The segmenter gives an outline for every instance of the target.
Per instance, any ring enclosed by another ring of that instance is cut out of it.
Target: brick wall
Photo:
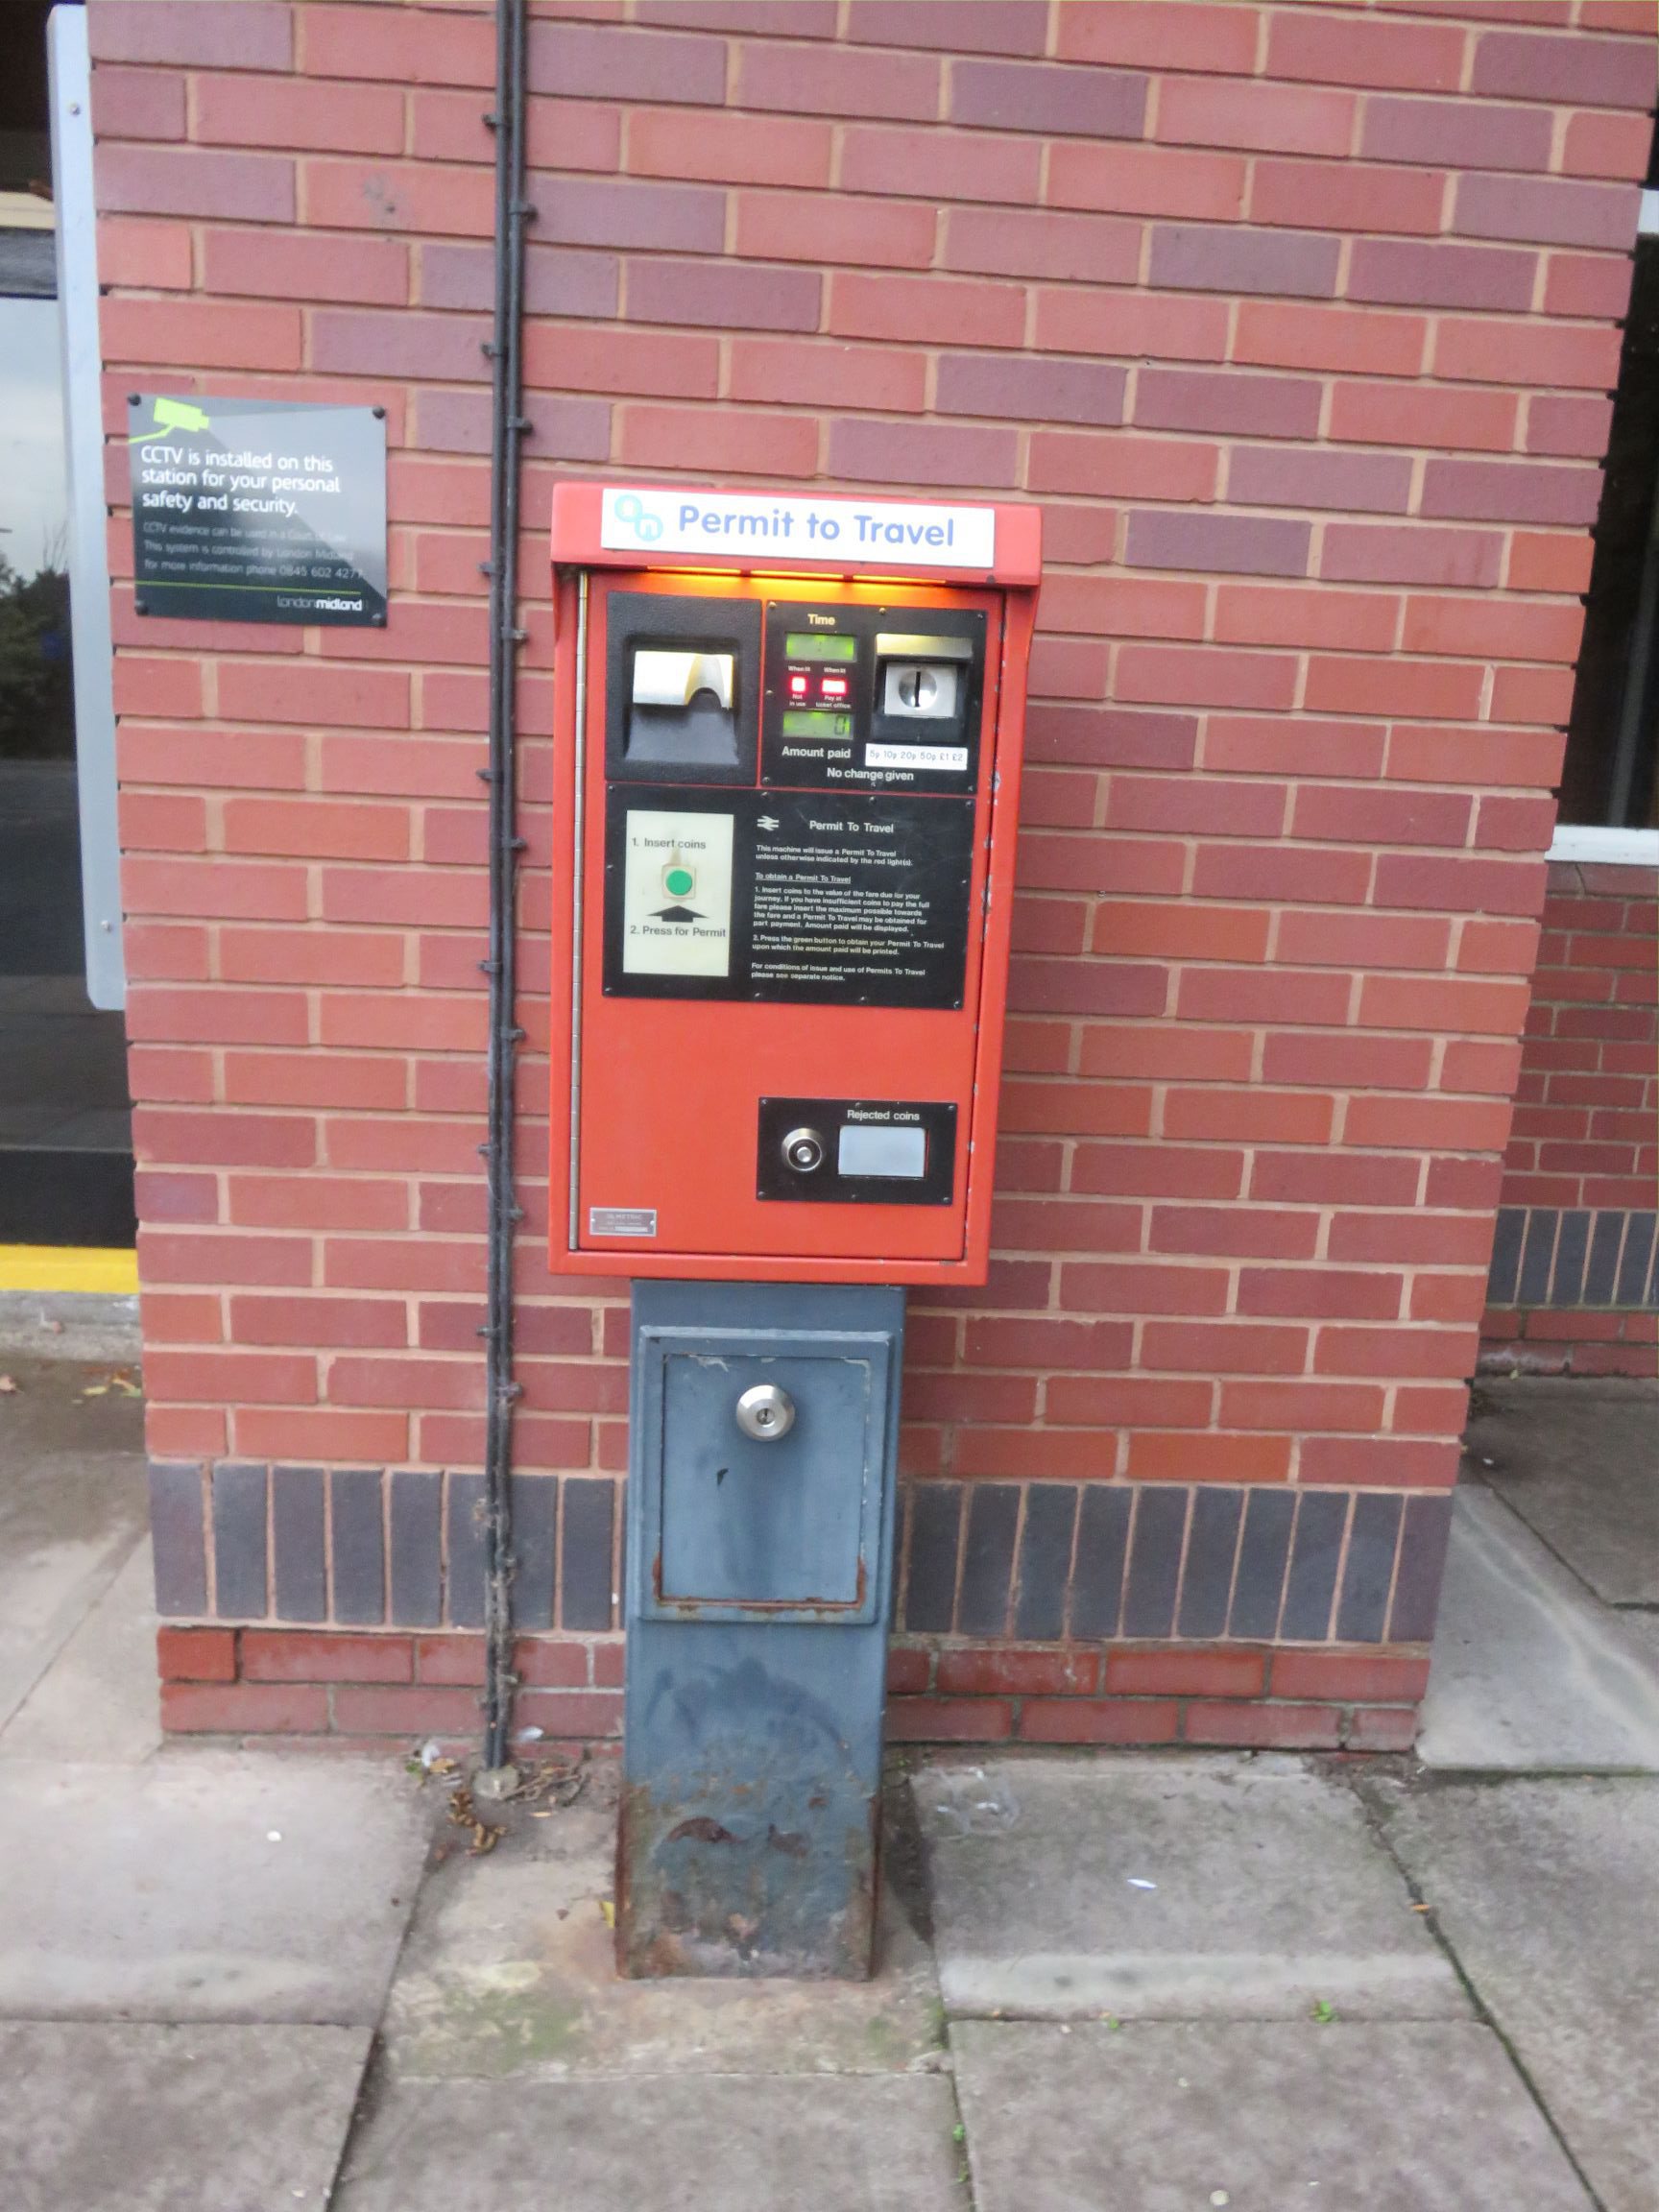
[[[1652,11],[1637,0],[1315,8],[1152,0],[597,0],[534,12],[526,608],[520,1371],[521,1619],[586,1700],[607,1695],[625,1378],[620,1307],[543,1265],[549,637],[540,534],[561,470],[1024,496],[1044,505],[1049,565],[1040,612],[993,1273],[985,1290],[912,1300],[895,1727],[913,1736],[1399,1743],[1410,1734],[1480,1312],[1525,1014],[1653,87]],[[165,1645],[174,1725],[390,1732],[427,1724],[428,1666],[476,1625],[480,1396],[484,631],[492,26],[482,7],[91,0],[110,430],[130,387],[355,399],[389,411],[394,608],[384,633],[203,627],[134,618],[125,520],[112,523],[147,1377],[164,1612],[235,1632]],[[382,1665],[397,1677],[367,1702],[349,1684]]]
[[[1495,1369],[1652,1376],[1659,1343],[1659,1283],[1655,1276],[1656,1198],[1659,1194],[1659,1012],[1655,1005],[1655,936],[1659,926],[1659,883],[1652,869],[1559,862],[1551,867],[1495,1240],[1481,1364]]]

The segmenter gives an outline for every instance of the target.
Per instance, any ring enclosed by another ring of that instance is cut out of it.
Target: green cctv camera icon
[[[190,403],[157,397],[153,402],[156,421],[154,428],[130,441],[135,443],[173,431],[207,431],[210,427],[209,418],[204,410]]]

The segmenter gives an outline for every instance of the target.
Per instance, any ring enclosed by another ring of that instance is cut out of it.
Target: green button
[[[671,867],[665,872],[664,880],[665,888],[669,895],[678,898],[687,897],[694,888],[695,878],[691,871],[684,867]]]

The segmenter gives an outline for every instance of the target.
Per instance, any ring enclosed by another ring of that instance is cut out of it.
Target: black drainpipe
[[[524,198],[525,0],[496,0],[497,54],[494,111],[487,120],[495,134],[495,292],[493,339],[483,348],[493,366],[492,502],[491,507],[489,766],[481,772],[489,787],[490,905],[489,929],[488,1139],[484,1145],[489,1197],[486,1345],[486,1419],[484,1512],[486,1663],[483,1766],[488,1771],[504,1767],[515,1687],[511,1486],[513,1404],[520,1388],[513,1379],[512,1269],[515,1227],[521,1215],[514,1189],[516,1024],[516,921],[517,856],[524,843],[516,833],[515,710],[517,649],[523,636],[517,623],[520,447],[528,424],[522,415],[520,345],[525,226],[533,214]]]

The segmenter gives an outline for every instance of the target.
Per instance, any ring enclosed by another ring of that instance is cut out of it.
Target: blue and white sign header
[[[600,543],[604,548],[650,555],[712,553],[889,567],[894,565],[991,570],[995,564],[995,513],[994,508],[761,493],[740,494],[607,487],[602,492]]]

